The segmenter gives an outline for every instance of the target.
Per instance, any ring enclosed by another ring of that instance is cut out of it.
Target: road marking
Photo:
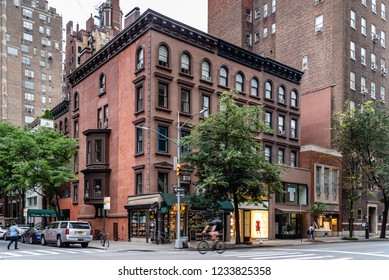
[[[56,255],[61,253],[59,253],[54,251],[48,250],[36,250],[36,252],[40,252],[44,254],[46,253]]]
[[[306,257],[296,258],[296,260],[308,260],[317,259],[328,258],[332,258],[335,256],[331,255],[324,255],[322,256],[318,256]]]
[[[35,251],[21,251],[21,253],[33,255],[42,255],[40,253],[36,253]]]
[[[299,257],[315,256],[315,254],[291,254],[289,255],[285,255],[271,256],[265,257],[267,256],[262,257],[258,257],[252,258],[250,259],[259,260],[278,259],[287,259]]]

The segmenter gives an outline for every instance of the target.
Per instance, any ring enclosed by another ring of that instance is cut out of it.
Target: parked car
[[[7,230],[7,228],[2,226],[0,226],[0,239],[4,239],[4,236]]]
[[[18,236],[20,240],[21,238],[21,237],[24,233],[26,231],[31,227],[24,225],[20,226],[18,226],[19,230]],[[7,230],[3,237],[4,240],[10,240],[10,232],[8,228]]]
[[[84,221],[56,221],[51,224],[41,232],[41,244],[46,245],[49,243],[56,244],[58,248],[63,246],[67,247],[71,244],[80,244],[84,248],[88,247],[89,242],[91,242],[93,237],[92,229],[89,223]]]
[[[22,243],[26,243],[26,242],[31,244],[36,243],[40,243],[41,237],[42,228],[36,227],[30,227],[21,237],[21,241]]]

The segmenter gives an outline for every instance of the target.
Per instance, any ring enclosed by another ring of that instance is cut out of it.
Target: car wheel
[[[57,247],[63,247],[63,243],[60,236],[57,237],[57,242],[56,243]]]
[[[88,247],[88,243],[81,243],[81,247],[83,248],[87,248]]]
[[[41,236],[41,245],[45,245],[43,246],[47,245],[47,244],[46,240],[44,236]]]
[[[29,244],[33,244],[33,237],[31,235],[29,238]]]

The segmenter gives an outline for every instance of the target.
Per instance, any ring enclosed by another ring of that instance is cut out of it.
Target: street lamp
[[[208,108],[205,108],[193,115],[188,119],[181,125],[180,122],[180,113],[178,110],[177,129],[177,140],[175,140],[164,135],[157,131],[150,128],[141,126],[137,126],[138,128],[149,131],[152,131],[162,136],[177,145],[177,164],[182,164],[180,163],[181,153],[181,129],[192,119],[196,116],[200,114],[202,114],[208,110]],[[177,204],[176,227],[176,236],[175,249],[179,249],[183,248],[183,245],[181,237],[180,229],[181,225],[180,221],[181,217],[180,213],[181,209],[181,200],[180,202],[181,195],[180,180],[180,176],[181,175],[177,174],[177,190],[176,194],[177,198]]]

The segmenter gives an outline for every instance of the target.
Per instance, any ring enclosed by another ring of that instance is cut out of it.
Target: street
[[[7,250],[7,246],[8,242],[0,240],[0,260],[389,260],[389,242],[384,241],[370,242],[321,243],[312,245],[308,244],[304,244],[296,246],[277,246],[243,249],[234,249],[226,250],[222,255],[211,251],[204,255],[199,254],[196,250],[176,250],[171,247],[167,247],[168,249],[162,250],[156,245],[155,250],[149,247],[144,249],[140,247],[136,249],[120,248],[106,250],[102,248],[90,247],[84,249],[77,245],[72,245],[68,248],[58,248],[55,246],[42,246],[39,244],[25,244],[19,243],[19,250]]]

